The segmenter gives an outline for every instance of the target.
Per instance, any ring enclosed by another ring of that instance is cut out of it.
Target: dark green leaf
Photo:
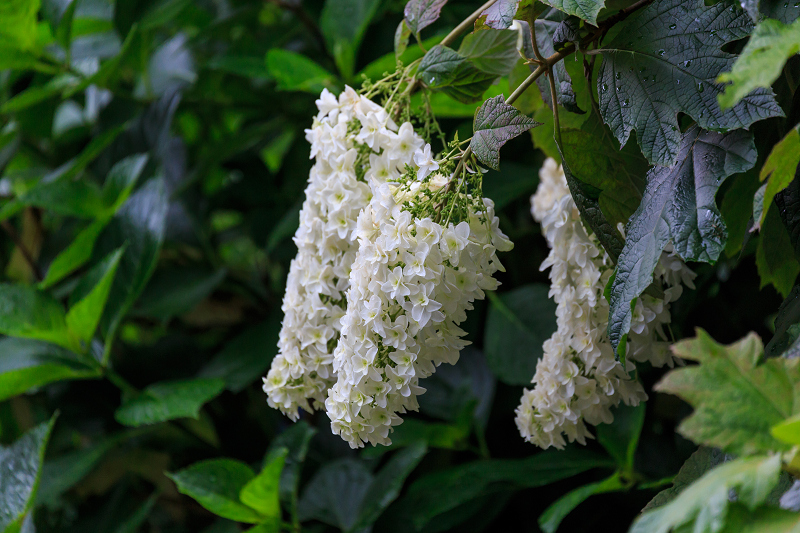
[[[150,514],[158,498],[158,494],[155,494],[149,498],[132,514],[128,517],[114,529],[113,533],[137,533]]]
[[[597,25],[596,17],[605,4],[604,0],[545,0],[544,3],[558,10],[578,17],[588,22],[593,25]]]
[[[498,490],[511,491],[541,486],[576,475],[592,468],[610,466],[605,459],[583,449],[571,448],[565,451],[549,450],[524,459],[497,459],[477,461],[429,474],[415,481],[410,487],[407,494],[400,503],[403,512],[418,530],[434,518],[484,495]]]
[[[89,474],[105,455],[120,441],[116,438],[108,438],[97,444],[84,449],[71,452],[61,456],[54,460],[49,460],[45,462],[42,470],[40,486],[37,494],[36,503],[51,506],[57,505],[60,496]]]
[[[800,322],[800,286],[795,286],[781,304],[774,322],[775,329],[773,337],[765,348],[765,353],[767,357],[776,357],[782,354],[794,340],[793,336],[788,331],[791,326]]]
[[[240,499],[243,503],[256,510],[270,522],[279,522],[281,517],[279,494],[280,481],[285,459],[288,452],[288,448],[278,448],[272,450],[261,472],[244,486],[240,493]]]
[[[399,23],[395,33],[394,42],[395,58],[398,59],[403,55],[407,48],[411,33],[411,31],[406,23],[405,19]]]
[[[184,267],[179,268],[165,269],[158,270],[148,284],[141,296],[135,311],[137,315],[150,317],[165,320],[189,311],[202,301],[208,297],[223,280],[228,272],[224,269],[213,271],[197,268]]]
[[[476,23],[476,28],[485,27],[496,29],[507,29],[511,25],[516,14],[520,0],[498,0],[488,8],[482,12]]]
[[[725,519],[725,527],[719,533],[795,533],[800,527],[800,513],[769,506],[761,506],[754,509],[749,508],[746,504],[732,503],[729,507]]]
[[[157,383],[148,387],[138,395],[125,401],[117,410],[115,414],[116,420],[124,425],[134,427],[162,422],[173,419],[189,417],[198,419],[201,406],[215,397],[224,389],[224,380],[217,378],[199,378],[186,380]]]
[[[36,38],[37,14],[39,7],[39,0],[4,0],[0,5],[0,40],[0,48],[14,49],[30,49],[34,47]]]
[[[793,252],[793,246],[788,233],[775,209],[769,209],[761,230],[756,251],[756,264],[760,280],[761,289],[771,283],[784,298],[788,295],[800,270],[800,265]]]
[[[645,511],[634,523],[630,533],[667,533],[685,524],[694,524],[692,531],[717,531],[725,519],[731,489],[736,489],[738,501],[750,508],[754,508],[765,500],[773,486],[777,483],[780,472],[780,455],[775,455],[770,457],[741,458],[721,465],[711,470],[689,486],[667,504]]]
[[[379,0],[326,0],[320,18],[320,27],[338,68],[344,78],[349,81],[355,71],[355,63],[357,54],[366,29],[370,22],[377,12],[381,4]]]
[[[266,321],[251,327],[227,343],[200,373],[200,377],[218,377],[224,379],[228,390],[237,393],[241,391],[265,374],[277,349],[278,336],[280,331],[280,321],[276,316]]]
[[[327,463],[318,471],[308,484],[298,505],[299,519],[303,521],[314,519],[339,528],[344,531],[350,530],[355,524],[363,501],[373,477],[361,461],[353,459],[343,459]]]
[[[593,495],[622,490],[624,487],[618,474],[615,474],[601,481],[582,486],[567,493],[551,505],[542,513],[538,519],[538,524],[545,533],[555,533],[562,520],[580,504]]]
[[[627,472],[633,472],[634,462],[634,457],[643,425],[645,416],[646,404],[643,402],[636,406],[619,405],[613,412],[614,420],[613,424],[603,424],[596,426],[596,434],[598,442],[604,447],[615,460],[620,468]]]
[[[741,251],[743,246],[750,237],[749,231],[752,217],[753,199],[759,187],[757,173],[752,170],[733,177],[731,185],[726,191],[720,206],[720,210],[728,232],[728,239],[726,244],[725,253],[728,258],[733,257]]]
[[[767,359],[763,364],[758,363],[764,353],[760,338],[753,333],[734,344],[727,346],[719,345],[704,332],[698,329],[698,337],[680,342],[673,347],[676,355],[700,364],[671,371],[656,386],[656,390],[678,395],[694,407],[694,413],[682,421],[678,429],[681,434],[697,443],[720,448],[733,455],[746,455],[788,450],[789,446],[775,439],[770,432],[771,427],[800,411],[800,404],[796,404],[794,398],[800,398],[800,368],[796,361],[779,358]]]
[[[761,218],[755,218],[758,227],[762,225],[775,195],[785,189],[794,179],[800,167],[800,132],[796,126],[778,143],[774,146],[763,166],[759,176],[762,182],[769,177],[763,198]]]
[[[447,47],[440,45],[436,45],[428,51],[421,61],[416,74],[426,85],[432,89],[440,90],[457,101],[464,103],[469,103],[479,100],[481,96],[489,87],[496,76],[479,70],[475,65],[457,52]]]
[[[719,50],[724,44],[747,36],[753,28],[751,21],[741,9],[723,1],[707,8],[701,0],[659,0],[637,11],[624,21],[617,37],[601,49],[604,57],[598,78],[598,90],[602,116],[622,144],[626,142],[632,130],[636,130],[639,144],[648,160],[658,165],[673,166],[679,158],[681,136],[677,120],[677,113],[689,115],[701,128],[718,131],[747,127],[755,121],[783,115],[770,89],[756,89],[735,106],[723,112],[716,98],[724,87],[715,81],[720,72],[730,70],[735,57]]]
[[[398,452],[392,457],[374,478],[362,503],[358,519],[350,531],[360,531],[372,525],[380,515],[398,496],[405,480],[419,463],[426,454],[427,449],[424,443],[418,442]]]
[[[118,265],[124,251],[124,246],[108,256],[94,267],[85,278],[89,280],[97,280],[83,298],[72,306],[66,316],[66,323],[70,333],[80,341],[87,344],[91,341],[105,307],[112,284]]]
[[[488,29],[471,33],[464,37],[459,48],[458,53],[465,58],[481,72],[498,76],[504,76],[509,74],[519,59],[519,54],[516,47],[518,32],[513,30],[502,30]]]
[[[108,173],[103,186],[102,195],[103,202],[112,214],[127,201],[134,187],[141,176],[147,162],[148,158],[147,154],[138,154],[124,158],[114,165]]]
[[[74,348],[75,344],[71,338],[67,329],[65,311],[61,304],[46,294],[26,285],[5,283],[0,285],[0,333],[10,336],[48,341],[70,349]]]
[[[543,284],[531,284],[498,296],[490,295],[491,306],[488,313],[485,331],[486,337],[484,347],[487,362],[493,373],[499,380],[511,385],[526,385],[530,382],[542,353],[542,345],[556,329],[555,311],[557,306],[548,296],[549,287]]]
[[[286,50],[272,49],[267,53],[266,60],[267,72],[276,80],[278,89],[288,91],[302,91],[317,94],[324,88],[332,88],[335,84],[335,76],[310,59],[300,54]]]
[[[485,101],[475,115],[473,126],[474,133],[470,143],[473,152],[482,163],[494,169],[499,171],[499,150],[507,141],[540,124],[532,119],[520,113],[518,109],[510,105],[506,104],[502,95],[498,95]]]
[[[494,202],[497,212],[513,201],[523,197],[528,197],[535,192],[537,184],[535,174],[529,166],[513,162],[504,162],[500,171],[490,171],[484,177],[483,186],[484,197],[491,198]]]
[[[704,447],[697,449],[682,466],[673,480],[672,486],[659,492],[647,505],[642,511],[646,511],[663,505],[671,501],[684,489],[711,469],[724,461],[724,453],[717,449]]]
[[[791,25],[787,26],[777,20],[766,19],[758,24],[741,54],[733,65],[731,71],[721,73],[718,78],[718,82],[729,83],[718,97],[721,108],[726,109],[735,105],[750,92],[757,88],[769,88],[779,76],[787,59],[800,52],[800,21],[796,21]]]
[[[264,519],[257,511],[240,502],[239,495],[241,491],[255,476],[254,472],[245,464],[231,459],[213,459],[196,463],[189,467],[175,473],[167,474],[176,484],[180,492],[193,498],[206,509],[217,515],[234,521],[255,524],[259,523]]]
[[[40,284],[41,289],[48,288],[57,283],[86,263],[91,257],[94,246],[97,239],[102,231],[108,223],[108,219],[100,219],[93,222],[81,231],[75,238],[53,261],[50,266],[44,279]]]
[[[679,153],[679,162],[673,167],[654,167],[647,175],[647,184],[641,204],[628,223],[626,241],[618,262],[615,279],[611,288],[608,334],[615,351],[629,330],[632,315],[631,304],[653,281],[653,271],[667,243],[671,242],[676,253],[685,260],[714,262],[725,247],[726,232],[724,224],[715,203],[716,190],[728,176],[748,170],[755,164],[756,152],[751,134],[740,130],[725,134],[705,132],[693,125],[683,136]]]
[[[79,360],[71,352],[44,342],[33,340],[11,337],[0,339],[0,402],[57,381],[99,377],[100,373],[97,369],[88,366]]]
[[[795,257],[800,257],[800,164],[799,164],[793,180],[784,190],[776,194],[773,200],[784,225],[788,231],[791,245],[795,253]]]
[[[417,34],[423,29],[436,21],[439,17],[442,7],[446,4],[447,0],[409,0],[405,6],[404,11],[405,20],[411,33]]]
[[[0,447],[0,531],[11,533],[19,532],[23,521],[34,503],[41,473],[41,468],[47,444],[57,416],[53,416],[50,421],[39,425],[29,431],[9,447]]]
[[[270,445],[270,451],[285,448],[289,450],[286,456],[280,480],[280,495],[281,501],[286,502],[293,506],[297,505],[297,494],[301,469],[307,453],[311,439],[317,431],[302,420],[295,423],[276,437]],[[270,458],[269,454],[264,462]]]
[[[544,57],[548,57],[557,52],[554,41],[554,36],[567,18],[564,13],[555,9],[549,9],[535,21],[535,33],[539,52]],[[570,112],[577,113],[585,113],[578,106],[571,79],[566,69],[565,60],[557,62],[552,70],[555,82],[556,96],[558,103]],[[546,76],[540,76],[536,81],[542,98],[549,108],[552,108],[552,101],[550,85]],[[526,51],[529,57],[533,57],[532,44],[531,49]],[[535,63],[528,66],[532,72],[536,67]],[[530,44],[530,38],[526,39],[526,45]]]

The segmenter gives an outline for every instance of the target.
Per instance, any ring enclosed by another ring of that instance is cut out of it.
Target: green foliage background
[[[594,199],[610,222],[625,222],[637,208],[648,166],[633,135],[622,151],[612,135],[631,135],[631,124],[605,126],[591,110],[605,99],[584,78],[584,65],[568,57],[556,75],[573,79],[571,88],[559,96],[564,142],[560,153],[553,138],[549,95],[532,86],[514,105],[544,125],[506,143],[499,169],[484,176],[484,193],[497,204],[502,227],[517,247],[501,258],[506,267],[499,293],[476,305],[465,325],[472,343],[456,367],[444,367],[425,382],[420,413],[409,415],[393,435],[394,446],[354,451],[331,433],[326,415],[306,415],[295,425],[268,407],[259,383],[276,351],[285,276],[296,249],[292,242],[310,165],[304,133],[316,112],[314,101],[322,88],[341,89],[395,69],[395,30],[403,18],[404,1],[381,0],[9,0],[0,9],[0,353],[0,532],[213,533],[288,531],[555,531],[623,531],[691,456],[706,468],[721,461],[693,453],[704,438],[698,429],[694,444],[675,430],[693,409],[668,391],[697,406],[693,396],[664,381],[645,406],[618,409],[614,425],[597,427],[596,442],[542,452],[519,438],[512,413],[556,322],[546,274],[538,271],[548,248],[529,212],[544,157],[572,157],[575,179],[589,184],[605,171],[626,178]],[[794,18],[765,1],[745,6],[750,14],[781,12],[756,32],[759,39],[780,38],[769,65],[758,70],[759,50],[740,41],[748,32],[718,38],[720,44],[745,54],[728,79],[751,84],[723,97],[729,108],[756,87],[774,86],[773,117],[751,125],[758,159],[722,184],[716,197],[729,237],[716,251],[718,262],[696,265],[698,287],[673,305],[672,336],[692,337],[700,326],[719,342],[730,343],[753,331],[770,340],[774,317],[800,271],[790,222],[769,205],[787,201],[776,192],[793,184],[800,103],[798,57],[798,41]],[[448,137],[470,138],[477,103],[446,87],[432,96],[432,107]],[[453,1],[425,31],[427,50],[481,4]],[[547,2],[592,23],[631,2]],[[481,99],[508,93],[530,73],[529,66],[508,53],[514,69],[488,88]],[[781,463],[758,457],[725,466],[742,473],[746,488],[753,468],[775,477]],[[761,234],[747,231],[760,178],[775,173],[755,219]],[[796,317],[777,322],[776,355],[794,342]],[[649,391],[664,372],[641,364],[639,374]],[[555,10],[535,24],[550,32],[565,18]],[[764,427],[759,452],[791,448],[771,438]],[[678,152],[675,141],[650,160],[668,164]],[[412,38],[401,58],[406,64],[424,55]],[[609,36],[610,46],[642,52],[623,35]],[[686,131],[691,118],[672,109],[672,121]],[[729,514],[750,521],[746,506],[732,503]],[[769,419],[771,425],[797,412],[791,404]],[[685,482],[694,463],[687,463],[674,482]],[[615,79],[592,60],[589,72]],[[722,388],[716,405],[737,395]]]

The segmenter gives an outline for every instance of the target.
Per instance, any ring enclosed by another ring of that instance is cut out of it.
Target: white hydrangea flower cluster
[[[279,409],[293,420],[298,419],[298,406],[308,411],[323,407],[327,391],[334,382],[333,353],[341,330],[340,321],[346,310],[345,292],[350,283],[351,266],[356,256],[356,222],[359,214],[372,198],[372,187],[398,177],[424,143],[408,122],[398,128],[382,107],[348,87],[337,97],[324,89],[317,103],[319,113],[306,135],[315,163],[310,172],[305,201],[300,214],[300,225],[294,236],[298,252],[290,267],[282,309],[285,314],[279,340],[279,351],[264,382],[263,389],[267,394],[269,405]]]
[[[578,210],[570,194],[562,168],[550,157],[540,171],[540,183],[536,193],[531,199],[533,216],[540,224],[551,250],[540,270],[550,268],[551,295],[557,303],[557,330],[543,345],[543,353],[533,378],[534,389],[524,391],[516,416],[516,424],[524,439],[543,448],[566,446],[565,438],[585,444],[586,437],[593,438],[584,424],[612,423],[613,419],[611,408],[622,402],[633,406],[648,398],[641,384],[628,374],[635,368],[632,361],[648,361],[655,366],[674,365],[664,328],[670,321],[670,303],[680,297],[684,285],[693,288],[695,274],[677,257],[664,252],[655,271],[655,280],[665,289],[663,301],[644,294],[636,301],[627,347],[627,369],[616,361],[607,334],[609,307],[602,293],[613,272],[613,264],[594,235],[588,235],[581,222]]]
[[[491,275],[502,268],[495,252],[509,250],[513,245],[500,230],[492,201],[485,198],[476,210],[475,201],[462,194],[469,206],[465,220],[440,224],[434,221],[435,208],[414,210],[432,197],[448,182],[440,175],[426,176],[434,165],[427,149],[417,157],[416,169],[423,182],[415,179],[405,186],[387,183],[378,187],[374,198],[358,218],[359,250],[353,265],[347,297],[347,310],[342,320],[341,338],[334,354],[334,369],[338,376],[326,399],[326,410],[332,422],[332,430],[356,448],[366,443],[389,445],[392,427],[402,422],[399,414],[418,409],[417,396],[425,391],[418,381],[432,374],[440,363],[456,364],[461,349],[469,343],[461,339],[466,333],[459,328],[474,300],[484,298],[484,291],[497,289],[498,283]]]

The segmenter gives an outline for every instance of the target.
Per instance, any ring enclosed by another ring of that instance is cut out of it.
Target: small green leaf
[[[66,316],[66,323],[70,333],[82,342],[88,344],[92,339],[105,307],[112,284],[121,257],[124,252],[124,246],[108,256],[94,267],[86,276],[86,280],[96,281],[92,289],[79,301],[70,308]]]
[[[298,53],[279,49],[270,49],[266,57],[267,72],[276,80],[278,90],[291,91],[301,91],[317,94],[324,88],[333,88],[335,84],[335,76],[310,59]]]
[[[544,3],[563,12],[576,16],[588,22],[593,25],[597,25],[596,17],[605,4],[604,0],[544,0]]]
[[[618,474],[615,474],[601,481],[582,486],[569,492],[548,507],[538,518],[538,524],[545,533],[555,533],[563,519],[578,506],[592,495],[618,491],[623,489],[624,487]]]
[[[417,73],[418,78],[430,88],[436,90],[440,90],[457,101],[464,103],[470,103],[479,100],[481,96],[489,87],[496,76],[482,71],[466,58],[454,50],[442,45],[436,45],[425,54],[418,68]]]
[[[722,72],[716,80],[723,83],[730,82],[718,96],[721,109],[731,108],[755,88],[769,88],[779,76],[787,59],[800,52],[800,19],[788,26],[777,20],[766,19],[758,23],[744,48],[729,72]]]
[[[800,513],[795,512],[771,506],[761,506],[751,510],[746,504],[731,503],[725,518],[725,527],[719,533],[796,533],[800,528]]]
[[[434,22],[439,18],[441,10],[448,0],[409,0],[405,6],[404,11],[405,21],[411,33],[418,34],[420,31]]]
[[[778,143],[774,145],[759,175],[761,182],[769,177],[763,199],[761,218],[756,218],[759,228],[763,223],[769,209],[776,194],[789,186],[798,171],[800,164],[800,128],[795,127]]]
[[[500,295],[488,294],[491,304],[487,316],[484,347],[487,362],[494,375],[505,383],[513,385],[525,385],[529,384],[542,353],[542,345],[556,329],[555,311],[557,306],[548,296],[549,286],[542,284],[531,284]]]
[[[75,347],[68,333],[66,322],[66,316],[63,306],[47,294],[25,285],[4,283],[0,285],[0,333],[11,336],[32,339],[44,340],[71,349]]]
[[[686,261],[715,262],[724,249],[726,237],[725,225],[716,206],[715,196],[719,187],[728,176],[748,170],[756,163],[756,153],[752,134],[739,130],[724,134],[703,131],[695,125],[683,134],[678,158],[679,163],[672,167],[655,167],[648,172],[646,188],[640,206],[628,222],[626,240],[617,264],[616,275],[611,286],[608,335],[615,350],[629,330],[632,316],[631,304],[653,281],[653,272],[667,243],[671,242],[676,253]]]
[[[783,297],[787,296],[791,290],[800,271],[800,266],[793,252],[793,247],[787,230],[782,223],[776,209],[770,209],[767,213],[760,233],[756,251],[756,264],[760,280],[760,288],[772,284]]]
[[[733,455],[747,455],[787,450],[788,446],[771,435],[770,428],[800,411],[800,405],[795,404],[794,398],[800,398],[800,361],[781,358],[769,359],[759,364],[764,351],[760,339],[753,333],[734,344],[727,346],[719,345],[703,331],[698,329],[696,338],[683,341],[673,346],[675,355],[700,364],[671,371],[655,386],[657,390],[677,395],[693,406],[696,411],[681,422],[678,431],[687,438],[704,445],[718,447]]]
[[[81,231],[75,238],[52,262],[43,281],[39,284],[40,288],[45,289],[54,285],[79,268],[91,258],[93,248],[97,239],[102,231],[108,223],[108,219],[101,218],[93,222]]]
[[[645,512],[635,521],[631,529],[631,533],[666,533],[685,524],[694,524],[692,531],[717,531],[725,519],[731,489],[736,489],[738,500],[752,510],[764,501],[772,488],[778,481],[781,465],[780,454],[767,457],[761,456],[737,459],[714,468],[690,485],[669,503]]]
[[[418,442],[396,453],[392,457],[374,478],[361,505],[357,521],[350,531],[357,532],[369,527],[376,521],[381,514],[398,496],[406,479],[416,467],[426,454],[427,448],[424,443]]]
[[[244,486],[239,494],[241,502],[256,510],[269,521],[279,522],[281,517],[279,490],[281,475],[288,452],[288,448],[278,448],[272,450],[261,472]]]
[[[44,342],[13,337],[0,339],[0,402],[57,381],[95,378],[100,377],[100,371],[96,368],[88,366],[80,360],[71,352]]]
[[[477,158],[484,164],[499,171],[499,150],[507,141],[540,124],[532,119],[522,114],[513,106],[506,104],[502,95],[498,95],[485,101],[475,115],[473,126],[474,133],[470,145]]]
[[[800,414],[797,414],[773,426],[770,431],[773,437],[779,440],[792,445],[800,445]]]
[[[716,97],[724,88],[715,80],[721,72],[730,69],[736,57],[720,50],[725,43],[744,38],[752,31],[753,26],[748,16],[737,6],[722,1],[707,7],[702,0],[660,0],[637,10],[621,23],[619,33],[612,41],[602,47],[603,60],[598,77],[597,88],[602,116],[622,145],[626,143],[632,130],[636,131],[638,143],[647,159],[656,165],[671,166],[677,162],[682,141],[677,115],[682,112],[695,120],[700,128],[722,132],[748,127],[754,122],[770,117],[784,116],[771,90],[759,88],[747,95],[732,108],[722,112]]]
[[[138,395],[125,401],[117,410],[115,414],[116,420],[124,425],[134,427],[162,422],[169,420],[188,417],[197,419],[201,407],[220,393],[224,388],[224,380],[217,378],[199,378],[185,380],[157,383],[148,387]]]
[[[193,498],[207,510],[221,517],[240,522],[255,524],[259,523],[265,518],[254,509],[240,502],[239,495],[242,490],[255,476],[254,472],[245,464],[231,459],[213,459],[196,463],[189,467],[175,473],[166,473],[176,484],[180,492]]]
[[[356,57],[366,30],[371,20],[377,13],[381,5],[380,0],[326,0],[325,4],[320,15],[320,29],[325,38],[329,50],[332,54],[339,70],[345,80],[350,80],[354,73]]]
[[[11,533],[18,533],[23,521],[33,505],[39,483],[45,451],[57,416],[53,415],[49,422],[43,423],[30,430],[12,445],[8,447],[0,447],[0,514],[0,531]]]
[[[4,0],[0,5],[0,40],[0,48],[6,48],[27,50],[34,47],[37,33],[37,15],[40,5],[40,0]]]
[[[634,471],[634,456],[644,422],[646,404],[642,402],[637,406],[620,405],[613,411],[614,419],[613,424],[603,424],[596,426],[597,440],[609,453],[615,460],[620,468],[629,473]]]
[[[406,52],[411,33],[411,31],[406,23],[405,19],[399,23],[395,32],[394,43],[394,51],[395,59],[399,59]]]

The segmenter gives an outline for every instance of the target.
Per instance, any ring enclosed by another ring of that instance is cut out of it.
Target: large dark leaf
[[[593,25],[597,23],[596,18],[601,9],[603,9],[605,3],[604,0],[547,0],[543,2],[558,10],[578,17],[588,22]]]
[[[617,37],[601,49],[604,57],[598,78],[598,90],[602,115],[622,144],[626,142],[632,130],[636,130],[638,142],[648,160],[658,165],[671,166],[678,160],[681,138],[677,118],[678,113],[688,114],[704,129],[720,131],[747,127],[755,121],[783,115],[770,89],[757,89],[746,96],[734,107],[723,112],[716,98],[724,87],[715,80],[721,72],[730,70],[735,56],[721,51],[724,44],[747,36],[754,29],[751,20],[741,9],[724,1],[706,8],[701,0],[659,0],[636,12],[624,21]]]
[[[535,21],[535,32],[538,48],[542,56],[548,57],[557,52],[554,40],[555,35],[564,24],[568,16],[556,9],[549,9]],[[559,104],[569,111],[575,113],[584,113],[577,105],[576,97],[571,79],[566,69],[565,61],[559,61],[553,67],[552,71],[554,78],[557,100]],[[546,76],[540,76],[536,81],[543,99],[552,109],[552,102],[550,84]],[[529,57],[533,57],[533,50],[527,51]],[[535,70],[536,64],[530,64],[531,71]],[[530,43],[530,37],[526,36],[526,40]]]
[[[541,124],[524,115],[516,107],[506,104],[502,95],[498,95],[485,101],[475,115],[473,126],[474,131],[470,146],[475,154],[482,163],[494,169],[499,171],[499,150],[506,142],[535,126]]]
[[[411,32],[416,34],[434,22],[438,19],[442,8],[446,4],[447,0],[409,0],[404,9],[405,20]]]
[[[725,134],[706,132],[694,125],[683,135],[677,164],[672,167],[655,167],[647,175],[647,184],[641,204],[629,222],[625,244],[619,259],[611,290],[608,334],[615,351],[628,332],[632,315],[631,304],[653,281],[653,272],[663,250],[670,241],[676,253],[685,260],[715,262],[725,246],[726,232],[724,223],[716,206],[715,196],[719,187],[728,176],[748,170],[756,163],[756,151],[751,134],[740,130]]]

